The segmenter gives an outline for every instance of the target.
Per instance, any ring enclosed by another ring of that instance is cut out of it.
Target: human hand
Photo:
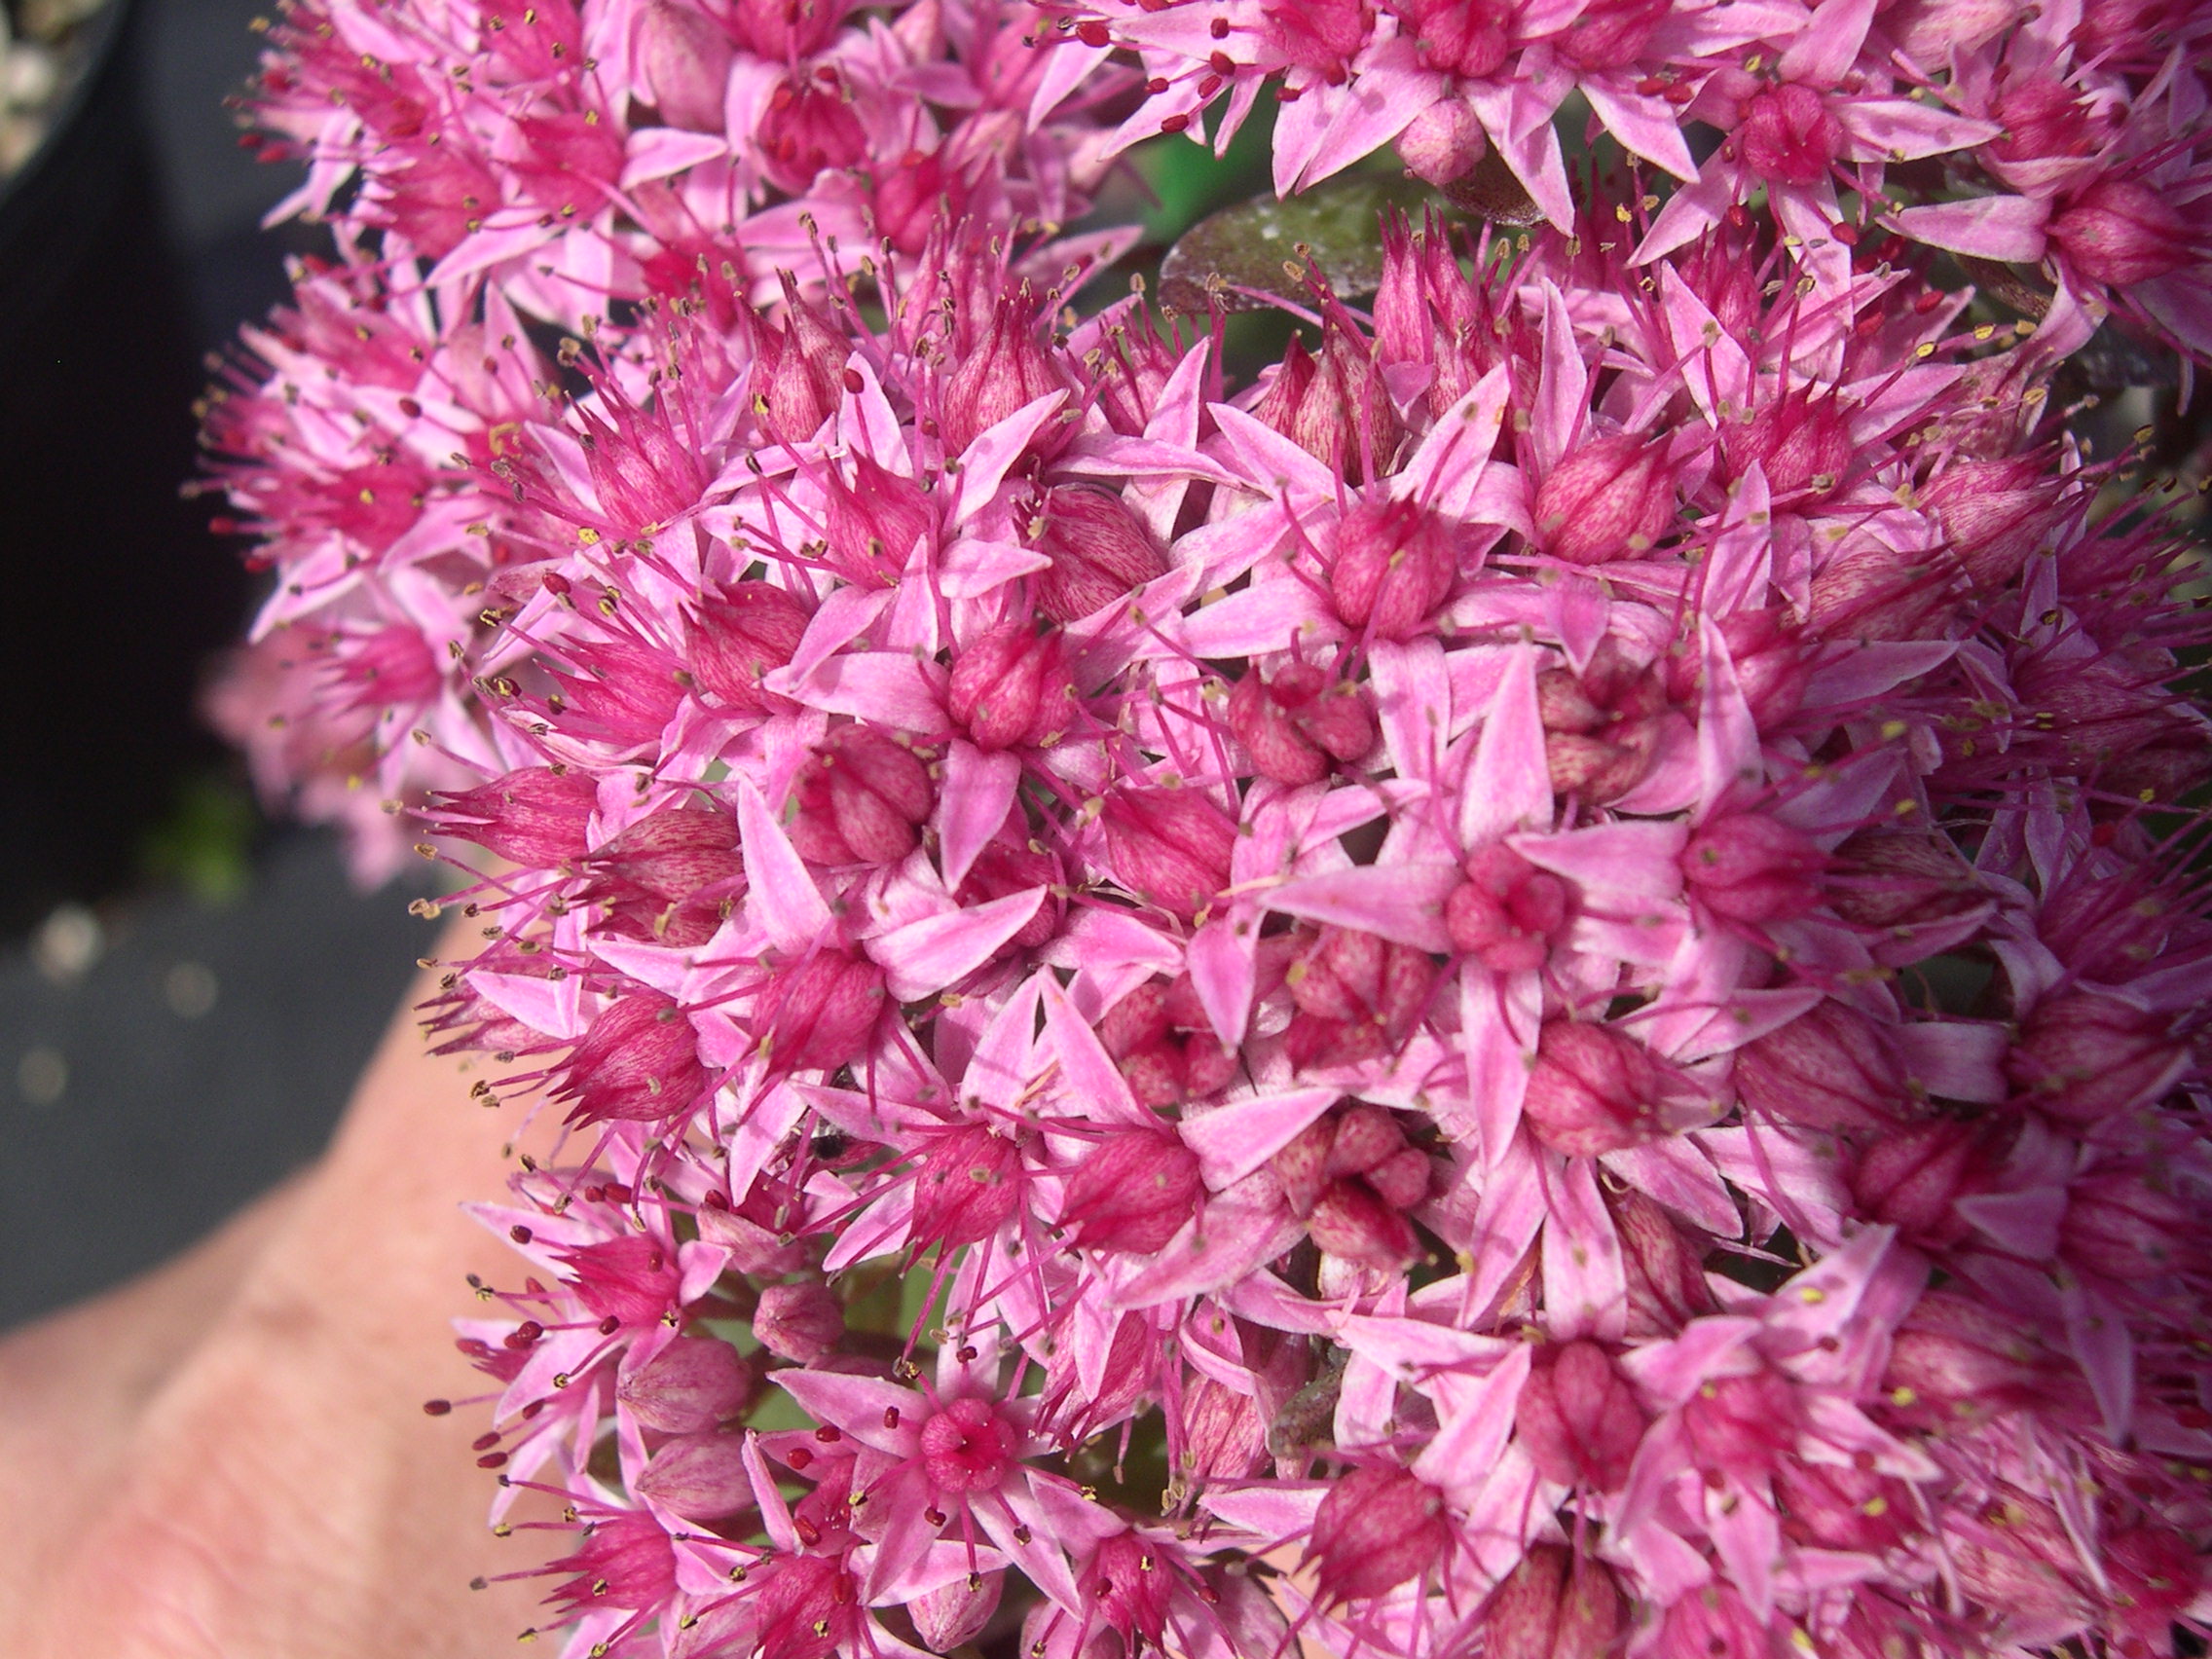
[[[352,1659],[369,1654],[428,1659],[500,1651],[544,1614],[528,1579],[469,1590],[469,1580],[538,1566],[528,1532],[502,1542],[484,1526],[492,1478],[476,1469],[463,1442],[475,1427],[464,1415],[426,1419],[424,1396],[477,1393],[483,1381],[454,1349],[448,1320],[468,1309],[461,1270],[493,1254],[490,1240],[457,1207],[498,1191],[500,1138],[513,1125],[470,1103],[461,1063],[424,1055],[423,1038],[403,1013],[386,1036],[327,1154],[183,1257],[123,1287],[0,1339],[0,1500],[10,1517],[10,1548],[0,1552],[0,1620],[9,1653],[48,1659]]]

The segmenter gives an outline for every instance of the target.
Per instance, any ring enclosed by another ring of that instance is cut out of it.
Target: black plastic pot
[[[238,562],[206,534],[204,513],[177,495],[197,464],[190,405],[203,384],[179,265],[165,237],[139,95],[134,7],[116,0],[91,27],[92,56],[41,149],[0,193],[0,930],[17,931],[62,898],[98,899],[130,880],[149,829],[170,810],[185,778],[221,760],[193,713],[201,664],[236,631],[247,597]]]

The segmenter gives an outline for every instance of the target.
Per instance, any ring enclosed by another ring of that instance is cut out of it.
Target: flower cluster
[[[779,150],[741,92],[756,60],[946,50],[903,80],[919,109],[1015,112],[964,218],[941,204],[915,254],[888,221],[651,289],[647,202],[562,221],[506,268],[400,229],[397,141],[314,140],[360,182],[346,255],[302,281],[211,419],[278,577],[266,683],[233,685],[297,777],[342,763],[417,790],[439,856],[492,855],[461,900],[488,941],[425,1010],[437,1044],[495,1057],[479,1094],[565,1116],[561,1142],[480,1214],[531,1262],[461,1332],[495,1390],[478,1459],[515,1496],[560,1494],[554,1603],[575,1654],[796,1659],[1014,1647],[1042,1659],[1275,1659],[1297,1641],[1344,1655],[2169,1653],[2212,1615],[2212,1168],[2200,1121],[2212,948],[2183,799],[2212,776],[2212,729],[2180,689],[2206,629],[2180,594],[2193,570],[2154,514],[2098,507],[2116,464],[2083,456],[2048,392],[2098,309],[2062,283],[2033,324],[1976,323],[1902,234],[1870,237],[1820,273],[1766,216],[1599,200],[1522,239],[1391,220],[1369,313],[1311,276],[1303,337],[1239,385],[1216,327],[1164,327],[1137,295],[1083,317],[1068,304],[1112,239],[1057,242],[1024,198],[1110,140],[1043,119],[1115,69],[1103,29],[1020,48],[990,7],[918,6],[865,25],[788,4],[584,8],[580,68],[539,68],[480,13],[416,2],[346,25],[475,54],[387,80],[511,169],[540,110],[626,63],[633,150],[686,98],[650,30],[729,42],[727,155],[685,164],[749,203]],[[1258,7],[1216,38],[1380,53],[1407,12]],[[1585,10],[1588,56],[1699,60],[1665,8]],[[843,161],[808,178],[817,234],[867,170]],[[2137,37],[2105,23],[2081,62],[2136,74]],[[1314,103],[1362,80],[1297,57]],[[1116,21],[1165,28],[1216,9],[1166,5]],[[1870,7],[1825,86],[1850,88]],[[2016,47],[2007,19],[1945,57]]]
[[[2212,17],[2201,7],[2149,0],[2096,0],[2057,7],[2009,0],[1070,0],[1058,9],[1071,53],[1133,49],[1146,70],[1146,98],[1116,129],[1117,148],[1168,132],[1205,143],[1204,111],[1223,103],[1210,142],[1224,150],[1268,85],[1283,107],[1272,141],[1277,191],[1304,189],[1391,143],[1413,174],[1493,203],[1503,186],[1559,228],[1576,214],[1557,114],[1574,109],[1627,152],[1680,184],[1635,254],[1644,263],[1680,248],[1748,203],[1772,212],[1809,275],[1831,291],[1845,283],[1853,247],[1885,230],[1986,262],[2034,268],[2078,297],[2113,304],[2199,359],[2212,358],[2212,146],[2205,130],[2203,51]],[[2022,270],[2008,284],[2034,294],[2039,278]]]

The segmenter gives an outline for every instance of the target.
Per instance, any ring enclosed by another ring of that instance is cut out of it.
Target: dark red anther
[[[501,1452],[493,1452],[478,1457],[475,1462],[478,1467],[489,1470],[502,1468],[508,1460],[508,1454]]]
[[[533,1231],[530,1227],[518,1224],[510,1228],[510,1237],[515,1243],[526,1245],[532,1242],[535,1235]]]
[[[841,1431],[832,1425],[822,1425],[815,1430],[815,1440],[825,1444],[835,1444],[841,1441],[842,1437]]]
[[[899,1425],[901,1419],[901,1413],[897,1407],[886,1407],[883,1414],[883,1425],[887,1430],[896,1429]]]
[[[601,1321],[598,1327],[599,1333],[604,1336],[613,1335],[619,1328],[621,1322],[618,1316],[609,1314]]]
[[[479,1453],[487,1451],[498,1445],[502,1437],[499,1431],[494,1430],[478,1436],[471,1444],[471,1450]]]
[[[1184,114],[1176,114],[1162,119],[1160,125],[1160,131],[1170,134],[1180,133],[1188,129],[1190,117]]]
[[[451,1401],[444,1399],[430,1399],[424,1402],[423,1409],[425,1415],[432,1417],[442,1417],[450,1414],[453,1408]]]
[[[790,1450],[786,1461],[794,1471],[803,1471],[813,1462],[813,1454],[803,1446]]]

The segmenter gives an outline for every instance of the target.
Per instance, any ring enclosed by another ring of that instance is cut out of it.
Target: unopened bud
[[[1409,1222],[1365,1181],[1339,1180],[1324,1186],[1306,1219],[1309,1235],[1314,1245],[1328,1256],[1381,1272],[1397,1272],[1419,1258],[1419,1245]]]
[[[1816,877],[1827,859],[1804,835],[1763,812],[1726,814],[1708,822],[1691,835],[1680,861],[1686,883],[1703,904],[1721,917],[1751,924],[1788,920],[1799,915],[1819,902],[1822,893]]]
[[[1977,1136],[1970,1124],[1945,1119],[1891,1130],[1869,1143],[1853,1175],[1853,1192],[1867,1219],[1894,1227],[1909,1241],[1936,1246],[1956,1242],[1968,1229],[1954,1209],[1955,1199],[1973,1189],[1968,1185],[1976,1165]]]
[[[2108,177],[2097,180],[2068,203],[2046,227],[2046,236],[2073,268],[2091,280],[2123,288],[2168,275],[2196,258],[2194,240],[2180,212],[2158,192],[2137,181]]]
[[[1296,662],[1277,673],[1272,682],[1264,682],[1256,667],[1248,669],[1232,689],[1227,709],[1230,726],[1252,756],[1255,769],[1265,778],[1295,787],[1316,783],[1328,775],[1332,761],[1350,762],[1362,756],[1374,743],[1375,722],[1358,689],[1347,682],[1333,681],[1318,668]]]
[[[1922,504],[1936,515],[1947,539],[1973,584],[1985,590],[2001,587],[2016,577],[2029,556],[2054,527],[2054,506],[2060,488],[2039,456],[2021,456],[1990,461],[1958,461],[1945,467],[1922,493]]]
[[[763,675],[790,662],[806,629],[810,616],[801,604],[783,589],[765,581],[742,581],[704,597],[686,630],[686,662],[699,686],[727,707],[760,713],[768,706],[758,683]]]
[[[1538,1141],[1567,1157],[1593,1157],[1641,1144],[1657,1131],[1658,1070],[1641,1044],[1597,1023],[1556,1018],[1543,1024],[1524,1101],[1524,1114]]]
[[[2204,1259],[2201,1229],[2191,1204],[2152,1184],[2142,1169],[2113,1168],[2088,1174],[2072,1182],[2060,1235],[2060,1254],[2068,1261],[2107,1278],[2126,1283],[2164,1276]]]
[[[1003,1568],[957,1576],[904,1604],[922,1644],[934,1653],[947,1654],[975,1639],[987,1626],[1000,1605],[1006,1573]]]
[[[1041,530],[1035,545],[1051,559],[1051,567],[1030,578],[1032,596],[1039,609],[1061,623],[1078,620],[1124,598],[1137,587],[1164,573],[1167,566],[1148,534],[1118,497],[1081,485],[1051,489],[1040,507]]]
[[[840,1304],[825,1285],[812,1280],[768,1285],[761,1289],[753,1323],[754,1335],[769,1352],[797,1364],[813,1365],[832,1351],[845,1333],[845,1321]]]
[[[1643,55],[1653,33],[1671,11],[1669,0],[1591,0],[1566,29],[1549,40],[1555,52],[1586,71],[1617,70],[1637,62]]]
[[[1286,1037],[1286,1051],[1297,1067],[1351,1064],[1380,1052],[1400,1039],[1425,1007],[1435,978],[1434,968],[1426,953],[1360,930],[1325,925],[1291,964],[1287,978],[1298,1013]]]
[[[1488,151],[1487,138],[1478,117],[1464,100],[1450,97],[1428,105],[1398,136],[1395,147],[1408,171],[1432,185],[1441,186],[1467,174]]]
[[[1450,1528],[1442,1494],[1407,1471],[1392,1467],[1361,1467],[1353,1469],[1328,1489],[1315,1513],[1307,1552],[1321,1598],[1326,1604],[1367,1603],[1432,1568],[1450,1544]]]
[[[620,1378],[616,1396],[642,1426],[664,1433],[684,1434],[708,1431],[741,1413],[753,1388],[753,1367],[728,1343],[709,1338],[678,1337],[644,1366]]]
[[[1577,565],[1594,565],[1640,557],[1651,549],[1674,522],[1676,474],[1662,442],[1624,433],[1590,440],[1558,462],[1535,493],[1532,513],[1538,545],[1553,556]]]
[[[912,753],[871,727],[856,723],[834,730],[795,776],[793,790],[798,810],[788,828],[792,842],[803,858],[824,866],[879,865],[897,862],[912,851],[935,803],[935,790],[924,767]]]
[[[1744,103],[1734,137],[1749,167],[1755,175],[1776,184],[1802,187],[1823,183],[1847,141],[1844,129],[1817,89],[1795,82],[1784,82],[1754,94]]]
[[[718,134],[725,130],[725,94],[734,53],[729,37],[719,24],[690,6],[674,0],[651,0],[639,22],[636,72],[666,126]]]
[[[1060,635],[1054,628],[1041,632],[1026,623],[1013,622],[989,630],[964,646],[952,665],[947,709],[954,723],[966,729],[978,749],[993,751],[1039,740],[1065,727],[1072,704],[1072,686],[1063,661]]]
[[[1134,895],[1184,918],[1193,917],[1228,885],[1236,826],[1218,806],[1195,790],[1120,789],[1106,798],[1101,817],[1110,867],[1117,881]]]
[[[1000,296],[987,330],[945,383],[940,421],[947,453],[963,452],[977,436],[1044,395],[1067,387],[1067,375],[1038,341],[1037,307],[1025,287]],[[1068,442],[1073,429],[1056,420],[1048,420],[1030,439],[1025,453],[1047,461]]]
[[[1550,1480],[1602,1493],[1616,1492],[1624,1486],[1644,1427],[1644,1417],[1630,1386],[1602,1347],[1589,1341],[1576,1341],[1539,1354],[1525,1384],[1517,1407],[1516,1427],[1519,1439],[1539,1472]]]
[[[713,1521],[736,1514],[754,1501],[753,1486],[744,1458],[744,1434],[718,1430],[679,1436],[657,1450],[636,1482],[636,1492],[688,1521]]]
[[[1831,999],[1737,1051],[1732,1081],[1748,1112],[1760,1119],[1823,1130],[1886,1125],[1906,1112],[1905,1074],[1877,1028],[1863,1016]]]
[[[1110,1134],[1086,1154],[1067,1175],[1059,1223],[1074,1230],[1077,1241],[1088,1248],[1146,1255],[1162,1249],[1192,1217],[1204,1194],[1197,1157],[1171,1133],[1133,1129]]]
[[[1411,498],[1361,502],[1339,522],[1329,568],[1330,593],[1337,615],[1351,629],[1372,631],[1374,638],[1400,643],[1419,637],[1433,612],[1449,597],[1458,574],[1454,533],[1435,515]]]
[[[1574,908],[1574,891],[1565,879],[1535,866],[1502,844],[1489,845],[1468,858],[1465,882],[1448,896],[1444,919],[1455,948],[1497,973],[1521,972],[1540,967],[1567,927]]]
[[[772,1059],[787,1070],[831,1070],[853,1061],[864,1052],[887,996],[882,970],[867,959],[824,947],[781,973],[763,1022]]]
[[[2084,1127],[2157,1101],[2186,1072],[2190,1062],[2189,1049],[2171,1038],[2167,1019],[2098,992],[2077,991],[2047,998],[2036,1005],[2007,1061],[2007,1074],[2044,1112],[2065,1123]]]
[[[589,822],[597,807],[597,787],[589,774],[580,770],[559,773],[543,767],[516,770],[474,790],[438,795],[425,817],[435,832],[472,842],[514,864],[544,868],[555,868],[585,854]]]
[[[1600,1563],[1557,1545],[1532,1545],[1512,1573],[1498,1586],[1481,1613],[1482,1652],[1486,1659],[1597,1659],[1614,1651],[1625,1620],[1625,1604],[1609,1568]]]

